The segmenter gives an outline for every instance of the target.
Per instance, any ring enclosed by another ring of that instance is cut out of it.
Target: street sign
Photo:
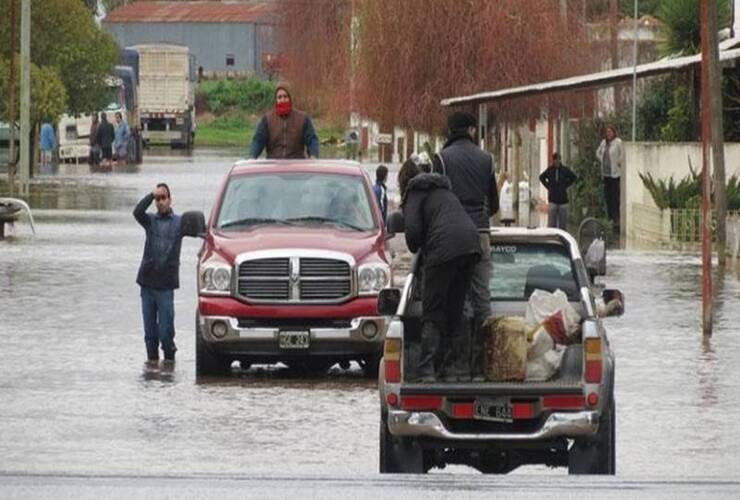
[[[375,138],[375,142],[378,144],[391,144],[392,142],[392,134],[384,133],[380,133],[382,134],[377,134]]]

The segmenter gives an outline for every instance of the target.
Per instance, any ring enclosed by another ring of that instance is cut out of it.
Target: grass
[[[261,115],[254,115],[234,109],[218,117],[207,113],[199,116],[197,120],[196,138],[195,142],[196,146],[221,147],[241,147],[246,151],[250,144]],[[334,125],[325,125],[319,120],[314,120],[317,134],[321,143],[321,156],[329,158],[334,157],[342,157],[343,149],[331,144],[343,140],[343,129]]]

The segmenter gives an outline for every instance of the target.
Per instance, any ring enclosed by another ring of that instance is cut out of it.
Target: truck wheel
[[[380,354],[375,354],[367,357],[360,361],[360,365],[363,371],[363,375],[367,378],[378,378],[379,367],[381,356]]]
[[[398,473],[421,474],[426,473],[427,470],[424,465],[424,453],[422,449],[414,439],[410,438],[401,438],[393,436],[388,430],[387,421],[388,416],[386,411],[381,411],[380,426],[379,461],[379,469],[380,473]]]
[[[591,440],[575,440],[569,452],[569,474],[587,474],[614,475],[616,471],[616,448],[615,444],[616,430],[616,405],[612,395],[609,404],[600,418],[599,430],[595,438]]]
[[[225,360],[209,351],[202,337],[200,330],[198,317],[196,316],[195,334],[196,336],[195,342],[196,346],[196,377],[226,375],[230,366],[230,364]]]

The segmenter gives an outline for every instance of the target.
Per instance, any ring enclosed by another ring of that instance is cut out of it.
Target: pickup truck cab
[[[614,358],[604,326],[596,310],[604,311],[597,288],[592,285],[576,242],[567,232],[554,229],[493,228],[490,232],[492,253],[491,298],[491,316],[524,316],[529,297],[535,289],[566,292],[569,302],[581,316],[581,337],[565,348],[559,370],[547,381],[494,382],[408,383],[405,376],[411,370],[420,331],[421,303],[421,267],[417,256],[402,291],[390,289],[382,291],[379,301],[380,312],[395,311],[387,331],[379,378],[380,406],[380,472],[420,473],[449,464],[466,464],[486,473],[506,473],[524,464],[545,464],[549,466],[567,466],[570,473],[615,474],[615,439]],[[624,300],[618,290],[603,290],[604,298]],[[622,309],[612,309],[615,315],[622,313]]]
[[[376,376],[386,328],[386,320],[377,313],[377,295],[391,280],[390,257],[386,249],[386,235],[381,213],[372,190],[370,178],[357,162],[323,160],[251,160],[237,162],[226,176],[206,227],[198,265],[198,310],[196,316],[196,375],[224,374],[234,360],[240,361],[243,369],[253,363],[283,363],[302,370],[321,373],[337,362],[346,368],[352,360],[357,361],[369,375]],[[185,213],[182,224],[190,224]]]

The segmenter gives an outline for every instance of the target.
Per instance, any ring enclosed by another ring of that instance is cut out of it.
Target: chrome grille
[[[301,281],[299,287],[301,300],[335,300],[347,296],[351,293],[350,280],[337,280],[323,281]]]
[[[239,265],[237,291],[238,295],[250,301],[269,303],[337,303],[351,298],[353,291],[352,268],[349,262],[340,259],[291,256],[292,257],[260,258],[245,260]]]
[[[254,280],[239,281],[239,294],[250,299],[276,301],[285,301],[289,299],[289,293],[290,283],[286,280]]]
[[[242,263],[239,269],[239,277],[289,277],[289,266],[290,262],[288,258],[269,258],[267,259],[261,259],[246,261]]]
[[[350,277],[350,265],[346,262],[332,259],[312,258],[300,258],[300,277]]]

